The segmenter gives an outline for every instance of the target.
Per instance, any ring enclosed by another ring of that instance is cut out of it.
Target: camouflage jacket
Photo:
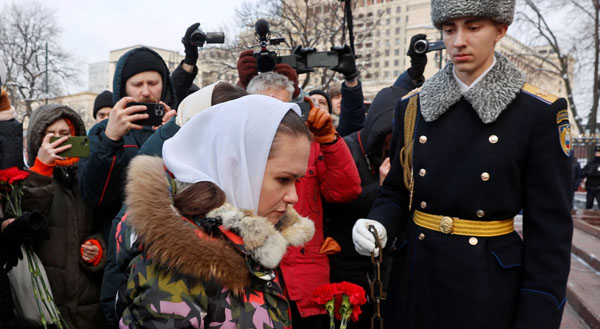
[[[301,217],[290,207],[276,227],[265,218],[255,215],[250,211],[240,210],[227,203],[209,212],[205,218],[189,220],[179,215],[172,206],[169,191],[175,188],[164,171],[162,161],[158,158],[139,156],[134,159],[130,168],[126,202],[128,209],[128,214],[120,225],[117,235],[117,260],[120,266],[125,266],[129,277],[126,286],[120,289],[117,304],[121,328],[290,328],[289,306],[284,289],[277,275],[277,266],[289,245],[301,245],[310,240],[315,231],[312,221]]]

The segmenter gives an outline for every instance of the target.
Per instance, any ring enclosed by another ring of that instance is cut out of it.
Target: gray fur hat
[[[488,18],[496,22],[510,25],[513,21],[515,6],[515,0],[431,0],[431,16],[433,24],[436,28],[441,29],[442,24],[452,19],[466,17],[473,17]]]

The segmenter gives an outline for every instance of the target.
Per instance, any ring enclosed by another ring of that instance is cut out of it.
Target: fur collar
[[[495,121],[498,117],[516,97],[527,78],[502,55],[496,51],[496,64],[481,81],[462,95],[453,75],[453,64],[449,62],[447,66],[425,82],[420,92],[421,113],[427,123],[436,120],[463,97],[470,103],[482,121],[487,124]]]
[[[228,240],[199,237],[197,228],[184,221],[172,205],[169,195],[169,184],[166,180],[162,159],[148,156],[137,156],[132,161],[129,169],[126,189],[128,214],[127,222],[135,231],[141,244],[154,262],[168,270],[173,270],[196,279],[208,280],[213,279],[237,292],[241,291],[249,285],[249,272],[244,253],[248,255],[256,262],[266,268],[271,269],[276,268],[289,245],[299,246],[311,240],[315,230],[313,222],[307,218],[303,218],[290,206],[281,221],[275,226],[263,217],[257,216],[251,211],[238,209],[227,203],[209,212],[208,217],[221,219],[223,228],[236,233],[243,239],[242,253]]]

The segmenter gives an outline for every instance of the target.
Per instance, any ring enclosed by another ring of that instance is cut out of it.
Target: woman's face
[[[278,144],[275,150],[271,156],[267,161],[260,196],[258,211],[258,215],[265,217],[273,224],[277,224],[280,218],[285,212],[288,205],[297,203],[298,199],[295,186],[296,181],[304,175],[307,169],[308,160],[310,151],[310,143],[307,137],[301,136],[280,135],[276,138]]]

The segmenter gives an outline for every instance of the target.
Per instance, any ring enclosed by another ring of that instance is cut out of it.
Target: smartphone
[[[297,104],[300,108],[301,112],[301,116],[303,120],[303,121],[307,121],[310,110],[310,103],[307,102],[303,100],[302,101],[298,101],[294,102],[293,103]]]
[[[64,146],[69,144],[73,146],[69,149],[57,155],[64,157],[88,157],[90,153],[89,137],[85,136],[69,136],[67,140],[58,146]],[[54,142],[62,137],[51,137],[50,142]]]
[[[145,113],[149,115],[149,117],[145,119],[139,120],[132,123],[144,126],[158,126],[162,124],[162,119],[165,113],[165,109],[163,105],[159,103],[134,102],[132,102],[126,105],[126,107],[137,105],[143,105],[147,107],[146,111],[142,112],[136,112],[139,113]]]

